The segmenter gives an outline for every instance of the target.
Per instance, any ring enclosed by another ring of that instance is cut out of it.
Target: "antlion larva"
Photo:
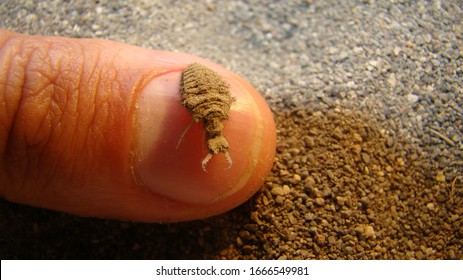
[[[192,121],[184,131],[181,136],[177,145],[177,148],[186,133],[193,123],[203,122],[206,138],[206,142],[209,152],[202,161],[202,165],[203,171],[213,155],[224,152],[230,168],[232,164],[232,160],[229,154],[229,145],[222,132],[224,127],[223,122],[228,119],[228,115],[231,105],[234,100],[230,93],[229,86],[216,72],[198,63],[194,63],[189,65],[182,71],[180,89],[183,104],[192,116]]]

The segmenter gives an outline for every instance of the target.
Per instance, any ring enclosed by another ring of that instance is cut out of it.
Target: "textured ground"
[[[3,1],[0,5],[0,27],[31,34],[106,38],[146,47],[187,52],[209,58],[244,76],[264,95],[275,114],[278,128],[278,144],[275,165],[261,192],[248,202],[224,215],[200,221],[167,225],[131,223],[76,217],[41,209],[16,205],[0,199],[0,258],[154,258],[323,259],[463,259],[463,3],[457,0],[409,1],[402,0],[338,1],[334,0],[270,1],[144,1]]]

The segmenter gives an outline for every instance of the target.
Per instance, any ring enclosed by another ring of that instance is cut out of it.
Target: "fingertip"
[[[192,117],[181,103],[179,92],[180,82],[180,71],[176,70],[155,78],[142,89],[138,98],[135,125],[137,129],[134,148],[134,166],[136,181],[156,195],[186,205],[190,205],[197,218],[224,212],[242,203],[250,197],[259,189],[272,166],[276,143],[276,130],[271,111],[262,96],[248,83],[240,77],[217,66],[218,71],[229,84],[232,96],[236,98],[230,110],[229,120],[225,121],[223,133],[230,145],[229,158],[225,152],[210,156],[204,171],[201,161],[208,155],[202,123],[195,123],[186,134],[178,148],[176,147],[182,132],[191,122]],[[179,211],[177,219],[183,220],[192,218],[190,214]]]

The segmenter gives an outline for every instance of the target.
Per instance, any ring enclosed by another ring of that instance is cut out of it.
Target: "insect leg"
[[[194,121],[193,119],[190,123],[185,129],[181,135],[179,140],[176,146],[176,150],[178,150],[178,148],[183,139],[188,131],[191,127]]]
[[[232,160],[228,151],[226,151],[225,154],[228,164],[228,169],[230,169],[232,165]]]

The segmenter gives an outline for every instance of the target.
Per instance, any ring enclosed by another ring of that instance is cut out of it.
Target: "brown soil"
[[[403,138],[383,129],[359,113],[347,111],[310,112],[304,109],[278,114],[279,140],[275,165],[263,191],[255,197],[255,209],[252,213],[252,222],[244,227],[236,241],[242,256],[253,258],[278,259],[312,258],[323,259],[387,259],[399,258],[410,259],[463,258],[461,254],[463,231],[461,216],[463,212],[463,177],[445,178],[444,173],[432,171],[426,154],[418,147],[407,144]]]

